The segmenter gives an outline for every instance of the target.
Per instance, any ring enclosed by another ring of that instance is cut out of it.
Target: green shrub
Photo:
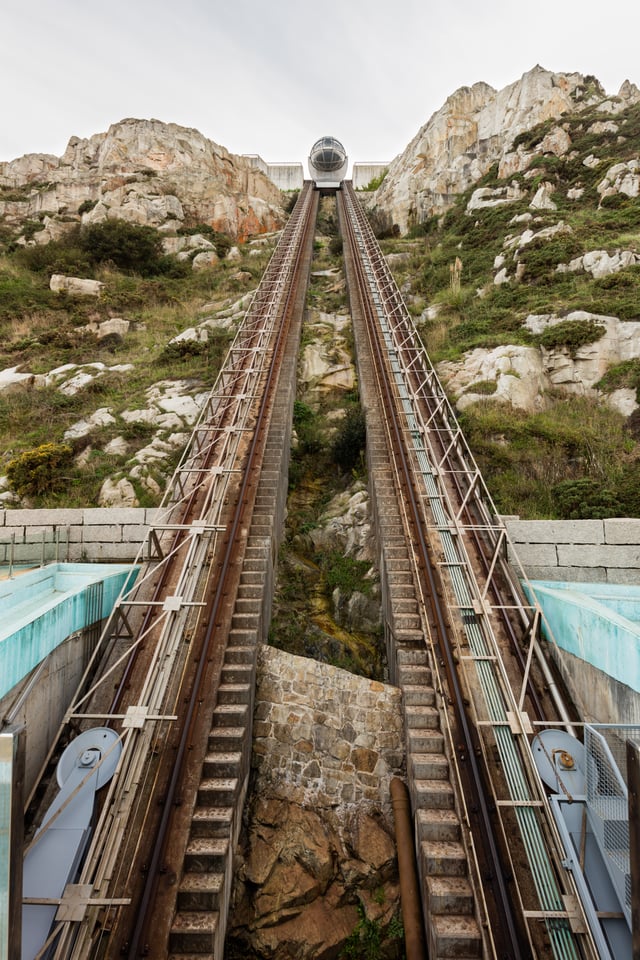
[[[6,470],[6,474],[11,487],[19,496],[36,495],[50,492],[60,485],[61,479],[58,474],[61,468],[70,465],[73,452],[70,445],[56,443],[48,443],[23,453],[9,461]]]
[[[296,399],[294,402],[293,413],[293,424],[295,429],[299,430],[302,425],[311,421],[312,421],[315,415],[312,409],[304,402]]]
[[[79,206],[78,209],[78,215],[82,215],[89,212],[94,209],[98,202],[98,200],[85,199]]]
[[[366,425],[364,413],[359,406],[352,406],[340,423],[332,444],[331,452],[334,462],[345,472],[353,469],[362,459],[366,445]]]
[[[353,931],[347,939],[339,956],[341,960],[380,960],[384,957],[401,956],[404,929],[401,918],[397,916],[392,918],[385,930],[380,920],[372,920],[367,918],[362,904],[358,904],[359,919]]]
[[[620,478],[616,486],[616,495],[622,506],[622,515],[629,517],[640,517],[640,460],[636,460],[624,465]]]
[[[375,176],[363,187],[358,189],[367,192],[372,192],[378,189],[384,180],[388,172],[388,168],[385,168],[379,175]]]
[[[367,595],[371,595],[371,581],[365,578],[371,564],[365,561],[359,561],[335,551],[325,558],[323,564],[326,585],[330,593],[338,587],[344,594],[351,594],[356,591]]]
[[[16,261],[25,268],[35,273],[41,273],[48,277],[54,273],[77,275],[85,277],[93,277],[93,262],[90,255],[82,246],[80,242],[80,230],[76,227],[70,230],[66,236],[58,240],[53,240],[46,244],[19,248],[14,255]]]
[[[465,393],[470,393],[489,396],[495,394],[497,387],[497,382],[494,380],[482,380],[471,384],[466,388]]]
[[[519,258],[525,263],[528,277],[551,270],[555,271],[558,264],[565,263],[578,256],[584,251],[582,245],[573,235],[562,235],[546,239],[535,239],[520,251]]]
[[[592,478],[583,477],[579,479],[562,481],[554,487],[552,493],[560,519],[600,519],[619,516],[623,513],[622,505],[611,488]]]
[[[582,346],[599,340],[607,330],[605,326],[592,320],[566,320],[546,328],[536,339],[546,350],[567,349],[573,355]]]
[[[634,389],[636,392],[636,398],[640,404],[640,359],[634,358],[620,363],[609,368],[602,378],[596,385],[597,388],[607,393],[623,388]]]
[[[299,196],[299,190],[294,190],[289,193],[285,205],[285,211],[288,215],[292,212],[298,200]]]
[[[159,262],[163,256],[161,235],[152,227],[142,226],[118,219],[111,219],[98,224],[91,224],[81,229],[80,236],[80,245],[94,264],[112,264],[121,270],[146,276],[152,275],[159,272]]]
[[[43,230],[45,225],[41,220],[28,220],[23,223],[22,234],[26,240],[31,240],[35,234]]]

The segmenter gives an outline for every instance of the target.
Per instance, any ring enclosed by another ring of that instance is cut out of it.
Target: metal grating
[[[604,725],[596,727],[585,725],[585,765],[587,810],[591,825],[598,842],[609,873],[629,922],[631,905],[630,880],[630,841],[628,811],[628,792],[624,777],[626,766],[626,743],[629,739],[640,745],[640,726],[617,726]]]

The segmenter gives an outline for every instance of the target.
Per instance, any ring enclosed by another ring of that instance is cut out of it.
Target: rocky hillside
[[[281,192],[260,171],[192,129],[153,120],[126,119],[87,139],[71,138],[62,157],[34,153],[0,165],[0,216],[5,234],[13,228],[17,236],[25,238],[24,225],[32,223],[28,235],[39,244],[60,236],[70,224],[79,219],[85,224],[96,223],[111,217],[156,227],[170,233],[180,228],[206,223],[217,231],[239,239],[280,227],[283,217]]]
[[[593,77],[576,74],[555,74],[537,65],[516,82],[499,91],[482,82],[458,89],[419,131],[403,152],[393,161],[376,197],[376,206],[401,232],[450,206],[457,196],[487,173],[494,163],[499,162],[501,177],[527,169],[532,154],[515,142],[520,135],[543,122],[590,111],[603,120],[618,114],[627,107],[640,102],[640,90],[633,84],[625,81],[617,97],[607,97],[598,81]],[[556,133],[544,143],[543,152],[556,154],[568,153],[570,146],[565,133]]]
[[[640,91],[627,81],[616,97],[606,96],[596,78],[536,69],[498,93],[482,82],[456,92],[416,135],[374,194],[362,194],[387,238],[382,242],[413,315],[452,398],[501,512],[530,517],[640,516]],[[258,172],[192,130],[151,121],[127,120],[85,141],[72,140],[62,158],[34,155],[0,165],[0,488],[0,500],[8,504],[155,503],[235,325],[266,264],[273,235],[241,242],[247,232],[267,230],[284,219],[279,192]],[[46,455],[67,459],[51,468],[67,485],[29,484],[36,454],[47,440],[59,445]],[[130,238],[114,226],[141,229],[154,257],[132,261]],[[318,298],[312,284],[310,304],[329,314],[340,291]],[[27,456],[29,476],[7,481],[8,464]],[[303,361],[313,379],[317,358],[310,344]],[[344,356],[331,360],[340,383],[345,376]],[[81,277],[85,283],[71,286],[64,276]]]
[[[640,514],[640,501],[640,91],[626,82],[618,97],[606,97],[595,78],[549,73],[538,68],[498,94],[482,84],[455,93],[395,162],[373,200],[378,224],[408,229],[403,240],[384,240],[387,255],[458,412],[501,511],[529,516],[591,517]]]

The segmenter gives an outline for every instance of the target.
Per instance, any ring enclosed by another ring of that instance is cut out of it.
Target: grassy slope
[[[567,156],[535,155],[527,170],[500,182],[495,168],[469,190],[440,221],[435,218],[415,228],[407,238],[382,241],[385,252],[408,252],[408,257],[393,269],[433,360],[459,360],[468,349],[509,344],[536,345],[540,341],[521,326],[529,314],[564,314],[578,309],[628,320],[640,320],[640,265],[599,280],[586,273],[556,273],[556,266],[593,249],[640,251],[640,200],[619,195],[601,200],[596,188],[611,164],[640,157],[640,106],[633,106],[614,118],[619,132],[589,134],[591,123],[611,119],[591,108],[561,120],[573,143]],[[640,516],[640,419],[636,415],[627,421],[596,400],[554,395],[546,413],[526,415],[487,399],[466,410],[461,420],[500,511],[528,517],[561,517]],[[519,181],[524,198],[502,206],[465,212],[472,190],[479,186],[498,187]],[[538,239],[523,247],[518,259],[525,265],[522,281],[515,281],[512,252],[502,246],[507,236],[554,226],[563,220],[571,231],[546,240]],[[630,361],[609,372],[600,385],[604,392],[623,386],[635,388],[640,401],[640,361]],[[528,205],[539,184],[545,181],[554,184],[557,210],[531,211]],[[505,253],[511,281],[499,287],[493,284],[495,257]],[[533,152],[550,126],[548,122],[518,138],[526,150]],[[450,266],[458,256],[462,262],[461,287],[455,292],[450,285]],[[512,217],[534,212],[535,222],[510,225]],[[437,304],[439,309],[435,319],[422,319],[425,306]],[[602,161],[594,170],[582,164],[590,154]],[[580,199],[568,199],[567,190],[583,188]]]
[[[7,243],[0,259],[0,370],[17,366],[22,373],[43,374],[65,363],[79,364],[100,361],[109,367],[133,363],[133,371],[103,375],[74,396],[66,397],[54,386],[0,391],[0,475],[4,474],[10,460],[47,442],[62,443],[64,433],[72,424],[106,406],[117,416],[121,411],[145,406],[145,390],[160,379],[185,378],[199,380],[205,389],[213,384],[230,337],[225,331],[210,335],[209,342],[176,350],[166,349],[169,339],[256,287],[267,263],[270,247],[253,257],[244,247],[241,262],[220,261],[213,269],[198,272],[174,270],[175,276],[163,274],[144,277],[102,265],[81,271],[61,270],[73,275],[93,276],[106,284],[101,299],[72,297],[49,291],[49,277],[56,269],[49,256],[41,266]],[[72,444],[73,459],[42,493],[28,497],[34,507],[96,505],[101,482],[118,471],[135,451],[149,442],[154,430],[146,424],[128,424],[118,419],[116,424],[93,430],[90,435]],[[90,320],[100,321],[111,317],[123,317],[131,322],[130,332],[123,338],[110,337],[100,340],[83,329]],[[125,457],[104,454],[103,447],[117,435],[124,436],[131,448]],[[89,460],[81,467],[74,459],[91,446]],[[138,490],[140,502],[148,505],[153,499],[146,491]],[[62,250],[60,268],[65,266]]]

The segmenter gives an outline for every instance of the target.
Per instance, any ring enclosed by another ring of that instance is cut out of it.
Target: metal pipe
[[[398,862],[401,906],[405,940],[406,960],[427,960],[427,951],[425,941],[412,827],[409,795],[406,785],[401,779],[395,777],[391,780],[390,789],[394,818]]]

